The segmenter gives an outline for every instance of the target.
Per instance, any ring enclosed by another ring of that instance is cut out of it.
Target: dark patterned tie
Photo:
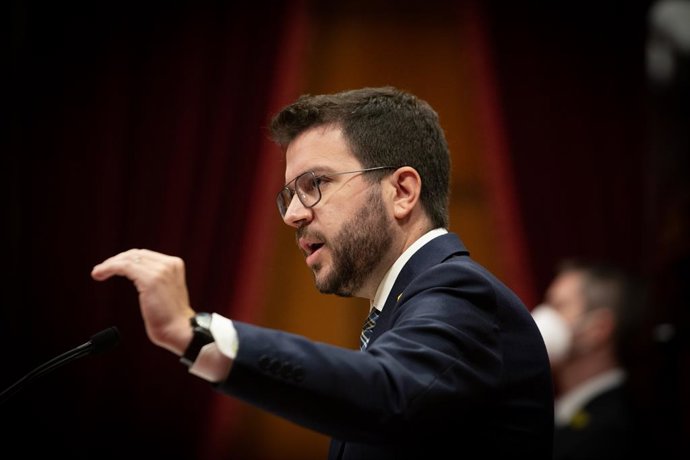
[[[360,335],[360,348],[362,351],[366,349],[367,346],[377,319],[378,319],[380,313],[376,308],[372,308],[367,319],[364,324],[362,331]]]

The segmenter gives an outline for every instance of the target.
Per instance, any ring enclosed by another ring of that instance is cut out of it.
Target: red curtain
[[[134,289],[129,281],[120,278],[97,284],[89,275],[92,265],[122,250],[141,246],[184,258],[192,303],[196,309],[235,314],[235,295],[242,285],[243,259],[252,256],[242,249],[252,231],[245,226],[274,205],[271,196],[281,183],[282,161],[263,161],[258,153],[266,148],[266,119],[277,103],[275,86],[285,30],[286,1],[255,2],[253,6],[234,7],[234,2],[189,2],[116,2],[79,5],[14,3],[8,156],[3,171],[3,207],[5,267],[0,340],[6,353],[0,385],[5,388],[44,361],[88,340],[92,334],[114,324],[123,337],[115,351],[64,367],[32,383],[4,405],[1,416],[3,439],[27,439],[21,446],[27,459],[44,454],[81,458],[120,458],[150,454],[158,458],[195,458],[209,429],[209,408],[213,396],[205,382],[186,375],[173,355],[152,345],[145,336]],[[247,306],[240,307],[237,315],[247,316]]]
[[[553,276],[556,264],[563,258],[574,256],[608,259],[636,271],[645,270],[650,259],[651,246],[643,244],[654,236],[649,232],[646,167],[648,149],[645,76],[644,71],[647,1],[639,1],[618,5],[613,2],[583,3],[562,7],[527,1],[508,5],[494,1],[489,9],[492,50],[496,67],[496,91],[505,121],[506,135],[530,260],[537,293],[540,299]]]

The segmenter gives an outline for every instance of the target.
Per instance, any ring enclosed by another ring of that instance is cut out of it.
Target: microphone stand
[[[0,394],[0,405],[4,403],[20,390],[33,380],[52,371],[61,366],[84,356],[101,352],[111,348],[119,342],[119,332],[116,327],[111,327],[96,334],[87,342],[59,355],[45,363],[37,367],[9,387],[4,390]]]

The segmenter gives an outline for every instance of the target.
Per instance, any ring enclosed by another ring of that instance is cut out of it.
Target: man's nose
[[[304,206],[295,193],[283,217],[283,219],[286,224],[296,228],[302,226],[310,221],[312,217],[312,209]]]

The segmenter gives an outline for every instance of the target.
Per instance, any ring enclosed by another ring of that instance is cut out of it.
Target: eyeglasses
[[[291,202],[296,193],[300,201],[305,208],[311,208],[317,204],[321,200],[322,196],[320,188],[320,184],[333,176],[358,173],[363,173],[387,169],[397,169],[397,167],[391,166],[380,166],[360,170],[332,173],[317,176],[312,170],[301,174],[291,181],[286,184],[276,197],[277,204],[281,217],[284,217]],[[294,183],[294,189],[290,188],[290,183]]]

